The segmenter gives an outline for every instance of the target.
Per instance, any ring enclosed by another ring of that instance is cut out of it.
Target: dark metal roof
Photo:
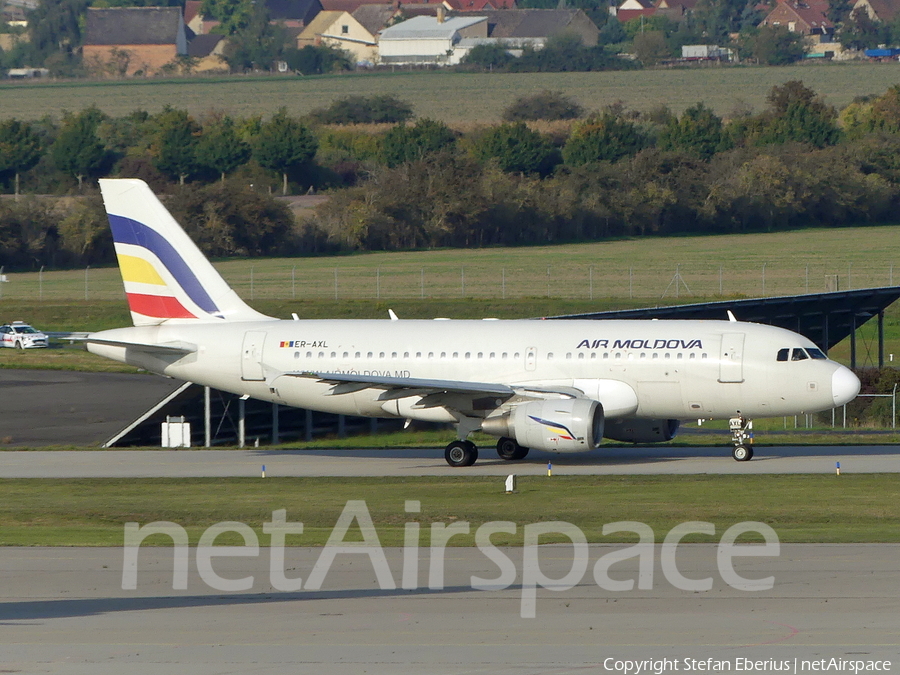
[[[727,319],[727,311],[731,311],[738,320],[778,326],[804,335],[821,347],[827,350],[849,336],[855,327],[857,328],[900,298],[900,286],[887,287],[802,295],[731,300],[674,306],[600,312],[584,314],[548,317],[554,319]]]
[[[87,13],[85,43],[89,45],[129,45],[176,44],[179,31],[179,24],[183,23],[181,7],[139,7],[135,8],[89,8]]]

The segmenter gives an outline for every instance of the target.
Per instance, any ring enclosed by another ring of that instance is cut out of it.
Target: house
[[[135,7],[131,8],[87,8],[83,60],[88,69],[96,74],[131,76],[139,73],[147,75],[155,73],[181,56],[188,55],[188,36],[181,9],[177,7]]]
[[[376,35],[371,32],[351,14],[345,11],[325,11],[319,13],[297,37],[297,46],[301,48],[307,45],[326,45],[342,49],[351,54],[355,63],[371,65],[376,62],[378,53]]]
[[[451,65],[457,64],[465,52],[455,49],[461,40],[472,38],[487,38],[488,19],[484,16],[464,16],[448,17],[442,10],[435,16],[417,16],[384,29],[379,38],[379,61],[383,64],[409,65],[416,64]]]
[[[509,9],[482,12],[488,19],[488,38],[497,41],[515,42],[520,45],[529,44],[535,48],[541,48],[548,38],[562,34],[569,34],[577,36],[584,46],[592,47],[598,44],[599,29],[583,10],[577,9]]]
[[[856,0],[851,11],[864,10],[873,21],[881,21],[887,24],[892,22],[900,13],[900,3],[895,0]]]
[[[654,7],[654,16],[661,15],[675,22],[680,22],[693,10],[696,4],[696,0],[656,0]]]
[[[380,3],[378,4],[364,4],[360,6],[351,13],[353,17],[370,34],[375,38],[386,27],[393,22],[394,18],[401,12],[399,6],[392,3]]]
[[[224,57],[224,52],[227,41],[224,35],[211,34],[196,35],[188,44],[188,56],[196,60],[193,66],[193,71],[210,73],[217,72],[227,72],[229,67]]]
[[[834,40],[834,24],[827,18],[828,4],[827,0],[779,0],[773,10],[761,21],[760,26],[784,26],[791,32],[801,34],[807,38],[807,49],[808,53],[838,52],[842,51],[841,45]]]
[[[625,0],[616,10],[616,16],[619,21],[624,23],[632,19],[639,18],[643,16],[647,17],[651,16],[655,13],[656,9],[652,0]]]
[[[445,2],[453,12],[480,12],[505,9],[516,9],[516,4],[515,0],[445,0]]]
[[[268,10],[270,21],[280,23],[289,28],[305,28],[323,8],[320,0],[266,0],[266,6]]]

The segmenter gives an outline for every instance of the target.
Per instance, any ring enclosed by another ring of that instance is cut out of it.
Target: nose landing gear
[[[737,461],[749,461],[753,456],[752,441],[753,443],[752,420],[748,420],[742,417],[735,417],[730,419],[729,426],[732,436],[732,442],[734,446],[732,453],[733,458]]]

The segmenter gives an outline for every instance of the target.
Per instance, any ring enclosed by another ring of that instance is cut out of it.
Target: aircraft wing
[[[553,397],[576,398],[584,394],[579,390],[564,387],[556,388],[530,387],[481,382],[348,374],[321,372],[291,372],[281,374],[287,376],[309,378],[334,385],[330,395],[341,395],[369,389],[381,389],[385,391],[378,398],[385,401],[415,396],[423,397],[417,406],[422,408],[445,406],[462,411],[477,409],[482,410],[497,407],[502,402],[516,396],[531,398],[542,398]]]

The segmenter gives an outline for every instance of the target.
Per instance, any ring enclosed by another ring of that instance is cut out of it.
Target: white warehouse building
[[[445,18],[442,11],[436,16],[418,16],[385,29],[381,32],[378,42],[380,63],[402,65],[417,64],[456,65],[468,50],[456,48],[462,40],[473,38],[487,38],[488,26],[487,16],[460,16]]]

